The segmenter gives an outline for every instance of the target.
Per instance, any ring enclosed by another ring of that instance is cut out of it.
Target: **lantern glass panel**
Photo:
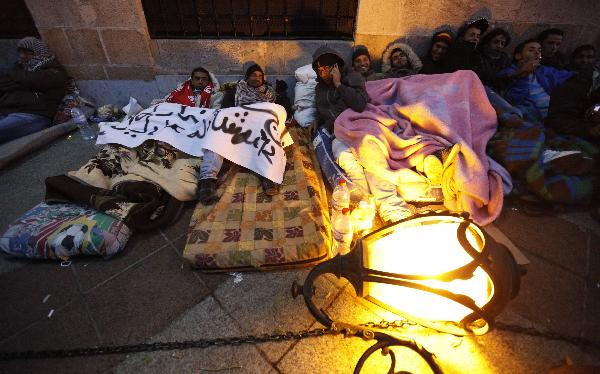
[[[459,277],[441,280],[435,276],[453,271],[472,262],[473,258],[462,246],[458,239],[459,226],[464,221],[461,217],[447,216],[425,216],[399,223],[365,237],[362,243],[362,258],[364,267],[371,270],[402,275],[426,276],[431,279],[418,280],[402,278],[391,275],[387,278],[399,280],[467,296],[473,300],[478,307],[483,307],[493,297],[493,285],[490,278],[482,268],[477,266],[471,274],[463,274]],[[414,288],[382,283],[365,282],[365,297],[399,314],[435,321],[448,321],[457,322],[472,313],[471,309],[446,297]],[[465,231],[466,239],[476,251],[481,252],[485,246],[484,236],[477,226],[470,224]]]

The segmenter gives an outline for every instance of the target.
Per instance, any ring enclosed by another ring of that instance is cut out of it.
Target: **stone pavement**
[[[186,230],[193,208],[190,203],[176,224],[154,233],[134,235],[123,253],[109,261],[83,257],[74,259],[70,267],[61,267],[58,263],[0,259],[0,351],[10,351],[70,348],[145,342],[215,338],[288,331],[319,327],[300,298],[292,299],[290,289],[293,281],[302,282],[310,269],[274,272],[230,274],[204,274],[190,269],[181,259]],[[529,217],[515,204],[507,204],[496,225],[531,261],[519,295],[500,316],[501,321],[558,333],[600,341],[600,226],[577,209],[557,216]],[[242,346],[78,358],[0,362],[0,373],[270,373],[350,373],[363,351],[373,343],[356,338],[326,336],[302,340]],[[568,343],[495,330],[485,336],[461,338],[414,326],[400,332],[414,339],[435,354],[443,370],[448,373],[489,372],[538,373],[562,365],[567,358],[576,364],[600,365],[600,350],[575,346]],[[96,151],[94,146],[81,141],[76,134],[53,144],[0,172],[0,230],[44,197],[44,178],[77,168]],[[350,285],[332,276],[317,281],[316,300],[333,318],[349,322],[377,321],[398,318],[365,300],[356,298]],[[428,372],[414,354],[399,351],[400,369],[416,373]],[[385,358],[378,354],[365,365],[365,373],[382,372]]]

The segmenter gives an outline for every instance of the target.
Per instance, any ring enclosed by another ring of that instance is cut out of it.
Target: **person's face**
[[[438,42],[433,43],[431,47],[431,57],[433,61],[439,61],[446,53],[448,49],[448,44],[445,43],[441,41],[436,41]]]
[[[593,66],[594,63],[596,58],[596,54],[594,50],[589,49],[587,50],[583,50],[573,57],[573,62],[577,69],[580,69],[587,66]]]
[[[203,89],[210,83],[210,79],[209,75],[204,72],[196,71],[198,72],[194,72],[191,78],[191,83],[193,88],[196,88]]]
[[[321,65],[318,61],[317,64],[317,73],[320,79],[329,84],[332,80],[331,74],[330,72],[332,68],[331,66],[323,65]]]
[[[18,49],[19,60],[23,63],[26,63],[30,61],[34,56],[34,52],[30,50],[24,49]]]
[[[370,69],[371,62],[369,58],[365,55],[358,55],[353,61],[353,70],[362,74],[367,73]]]
[[[507,39],[504,35],[500,34],[498,35],[497,35],[490,41],[489,46],[492,50],[501,51],[506,47],[507,43]]]
[[[391,66],[397,68],[402,68],[408,65],[408,60],[407,56],[404,52],[400,51],[395,51],[391,56]]]
[[[470,43],[476,44],[478,43],[480,39],[481,33],[480,29],[475,27],[469,27],[465,32],[464,37],[463,35],[463,40]]]
[[[250,74],[246,81],[251,86],[255,88],[257,88],[263,85],[264,83],[264,75],[261,71],[255,71],[251,74]]]
[[[542,49],[541,45],[537,42],[531,42],[526,44],[521,52],[516,54],[515,58],[520,66],[532,61],[539,61],[541,58]]]
[[[552,35],[552,34],[547,36],[545,40],[542,43],[542,49],[543,57],[549,58],[554,56],[559,50],[563,40],[563,36],[559,35]]]

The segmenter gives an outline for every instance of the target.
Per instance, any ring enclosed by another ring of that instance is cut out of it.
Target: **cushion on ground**
[[[77,255],[98,255],[108,258],[123,250],[131,234],[130,230],[122,221],[91,208],[75,204],[52,204],[40,203],[15,221],[0,238],[0,251],[10,256],[43,259],[64,259]]]
[[[283,268],[313,264],[328,258],[331,243],[328,205],[326,192],[318,162],[311,148],[306,130],[291,127],[290,131],[295,143],[286,148],[287,163],[282,186],[279,194],[272,197],[265,195],[256,176],[245,172],[231,172],[220,188],[221,198],[215,205],[209,206],[197,205],[191,221],[183,257],[195,267],[209,271],[221,271]]]
[[[50,143],[62,136],[76,129],[78,127],[70,120],[67,122],[50,127],[39,132],[28,135],[0,145],[0,169],[2,169],[14,161]]]

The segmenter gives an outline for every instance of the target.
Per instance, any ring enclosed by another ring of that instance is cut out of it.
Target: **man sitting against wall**
[[[276,96],[274,89],[267,82],[263,70],[259,65],[253,64],[246,69],[245,78],[237,83],[234,98],[234,102],[235,106],[248,105],[261,102],[275,102]],[[204,150],[204,157],[201,166],[199,176],[199,182],[197,194],[200,202],[205,205],[210,205],[217,201],[216,191],[217,187],[217,176],[224,162],[224,158],[220,155],[212,151]],[[272,196],[279,193],[279,186],[267,178],[257,175],[264,191],[267,195]]]
[[[165,101],[171,103],[176,103],[188,106],[216,109],[221,108],[223,97],[218,80],[215,76],[205,69],[201,67],[197,67],[192,72],[190,78],[167,96]],[[219,163],[219,169],[224,159],[219,155],[207,149],[203,149],[203,160],[201,164],[199,177],[205,176],[204,182],[200,182],[197,191],[197,195],[200,201],[204,203],[211,203],[214,199],[214,195],[216,188],[216,173],[212,174],[212,164]],[[206,179],[207,175],[212,178]]]
[[[57,61],[44,42],[34,37],[27,37],[20,40],[17,45],[19,59],[15,67],[8,72],[0,75],[0,143],[2,143],[40,131],[50,126],[59,104],[65,94],[68,77],[64,69]]]
[[[326,46],[321,46],[313,55],[313,68],[317,74],[318,83],[315,90],[318,118],[314,126],[323,128],[333,135],[334,123],[337,117],[348,108],[356,112],[363,112],[367,106],[369,99],[365,86],[365,81],[363,77],[358,71],[346,69],[343,59],[332,49]],[[412,213],[406,203],[397,193],[396,186],[364,170],[348,146],[337,139],[334,139],[332,145],[334,159],[355,185],[359,186],[363,191],[372,193],[375,197],[380,217],[385,221],[396,221],[411,215]]]
[[[558,69],[565,69],[568,64],[568,59],[566,55],[559,50],[561,46],[565,35],[563,30],[556,28],[551,28],[543,31],[539,34],[537,39],[540,43],[542,47],[542,57],[541,64]]]

